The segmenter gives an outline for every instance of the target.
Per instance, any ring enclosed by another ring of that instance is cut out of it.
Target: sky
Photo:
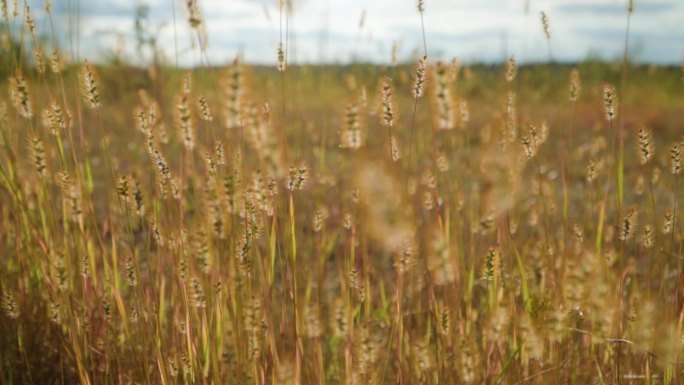
[[[188,67],[207,61],[213,65],[226,63],[238,55],[246,62],[275,65],[280,37],[280,14],[277,0],[198,0],[207,37],[206,59],[201,55],[197,42],[197,35],[189,26],[185,0],[53,0],[53,14],[59,42],[65,49],[72,41],[78,48],[78,59],[101,61],[115,53],[134,63],[143,64],[151,58],[149,49],[137,50],[134,28],[135,7],[143,4],[149,7],[146,29],[156,37],[160,49],[169,63]],[[550,52],[555,61],[578,61],[588,58],[613,59],[623,57],[628,0],[425,0],[424,20],[428,55],[434,59],[449,60],[456,57],[465,62],[498,62],[512,55],[522,62],[548,61],[549,49],[540,21],[540,11],[547,12],[550,23]],[[288,38],[288,61],[294,63],[347,63],[354,60],[382,63],[391,62],[392,47],[396,45],[399,61],[412,60],[423,51],[420,15],[416,7],[417,0],[292,0],[293,8],[282,27]],[[629,50],[634,61],[674,65],[684,61],[684,0],[635,0],[635,9],[632,15]],[[43,0],[29,0],[39,29],[48,32],[49,23],[42,10]]]

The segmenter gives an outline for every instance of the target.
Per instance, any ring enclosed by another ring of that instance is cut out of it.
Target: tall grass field
[[[531,16],[529,32],[543,39],[545,62],[519,62],[515,55],[497,64],[480,64],[432,53],[429,25],[441,15],[431,12],[429,0],[413,3],[419,45],[410,62],[387,58],[386,63],[309,64],[291,60],[290,1],[269,5],[281,34],[270,65],[249,63],[239,54],[226,64],[211,61],[201,0],[169,1],[175,12],[174,28],[192,30],[197,66],[177,65],[178,48],[158,43],[163,54],[143,64],[78,54],[78,39],[62,37],[78,23],[78,0],[69,0],[73,26],[56,20],[51,2],[2,1],[0,91],[0,384],[174,384],[296,385],[437,384],[684,385],[684,67],[636,63],[629,52],[630,19],[639,13],[639,2],[620,1],[625,28],[624,55],[612,61],[559,62],[555,58],[565,47],[555,42],[554,22],[564,15],[542,12]]]

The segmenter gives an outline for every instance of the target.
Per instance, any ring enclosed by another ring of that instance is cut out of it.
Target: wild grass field
[[[0,384],[649,384],[684,384],[684,181],[680,180],[684,142],[684,68],[636,64],[626,60],[517,65],[514,57],[499,65],[478,65],[416,56],[414,63],[329,65],[288,64],[284,44],[274,54],[278,66],[259,66],[241,62],[184,69],[158,62],[145,68],[124,63],[76,61],[37,37],[28,6],[13,16],[2,1],[5,23],[24,27],[2,29],[12,44],[5,44],[0,62],[0,207]],[[190,24],[201,35],[202,20],[189,3]],[[545,15],[537,28],[554,44]],[[428,17],[421,0],[415,18]]]

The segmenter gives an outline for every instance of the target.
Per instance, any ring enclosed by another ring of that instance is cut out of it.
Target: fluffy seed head
[[[201,14],[197,0],[186,0],[186,5],[188,12],[188,22],[192,28],[198,28],[202,23],[202,18]]]
[[[219,142],[218,141],[215,145],[214,150],[214,154],[215,160],[218,165],[225,165],[226,163],[225,152],[223,143]]]
[[[59,74],[61,71],[61,59],[62,61],[59,51],[56,49],[54,49],[50,58],[50,68],[53,74]]]
[[[67,171],[58,172],[57,178],[57,182],[62,191],[63,199],[63,204],[67,211],[71,220],[77,223],[82,223],[83,218],[81,204],[81,192],[79,188],[69,175]]]
[[[30,8],[27,4],[25,7],[25,23],[31,34],[34,42],[36,41],[36,34],[35,23],[31,13]]]
[[[117,193],[122,199],[123,200],[128,200],[129,196],[130,188],[130,184],[127,176],[120,176],[116,183],[116,189]]]
[[[18,306],[13,296],[9,291],[5,291],[2,297],[2,301],[1,305],[7,316],[12,319],[17,319],[19,316],[19,311]]]
[[[595,160],[594,159],[590,159],[587,165],[586,170],[586,178],[587,182],[591,184],[595,180],[597,172],[597,164]]]
[[[9,24],[9,20],[8,5],[7,0],[3,0],[0,2],[0,6],[4,23],[7,24]]]
[[[305,163],[301,163],[299,167],[293,166],[290,167],[288,176],[287,187],[289,191],[295,191],[303,189],[306,183],[308,176],[308,167]]]
[[[655,232],[652,225],[648,225],[644,226],[643,239],[643,244],[645,248],[652,248],[654,244],[654,234]]]
[[[459,102],[459,109],[461,121],[461,127],[464,128],[470,119],[470,113],[467,101],[465,99],[461,99]]]
[[[671,170],[672,174],[676,175],[680,174],[681,170],[681,153],[682,143],[675,143],[672,147],[670,153],[671,166]]]
[[[153,142],[149,139],[146,141],[148,154],[155,167],[155,172],[160,193],[161,193],[162,197],[166,197],[171,181],[171,172],[166,159],[160,151],[155,147]]]
[[[673,223],[674,219],[672,212],[668,211],[666,211],[663,218],[662,233],[668,235],[666,234],[670,234],[673,230]]]
[[[42,111],[42,120],[43,124],[53,135],[57,135],[61,132],[67,130],[71,125],[72,118],[70,113],[67,109],[66,114],[58,103],[54,99],[50,101],[49,106]]]
[[[495,248],[490,248],[487,253],[485,257],[484,278],[489,281],[498,281],[498,274],[500,273],[501,265],[501,254],[499,250]]]
[[[147,111],[143,108],[137,108],[134,112],[134,117],[136,129],[142,133],[147,137],[151,137],[153,134],[150,125],[150,121],[148,117]]]
[[[398,140],[395,136],[391,136],[390,141],[391,155],[392,161],[396,162],[400,160],[401,158],[401,154]]]
[[[441,152],[437,154],[436,161],[437,169],[441,172],[447,172],[449,169],[449,160],[446,154],[442,152]]]
[[[602,88],[604,109],[606,118],[610,122],[614,121],[617,116],[617,110],[619,103],[617,94],[616,90],[614,86],[610,84],[603,84]]]
[[[46,171],[46,166],[45,151],[42,139],[35,135],[31,140],[31,145],[30,149],[31,151],[31,159],[33,163],[35,169],[41,178],[45,177]]]
[[[312,226],[315,232],[317,233],[322,231],[325,219],[326,214],[325,213],[322,209],[317,209],[314,214],[314,216],[312,222]]]
[[[450,77],[449,72],[449,68],[440,62],[436,64],[434,80],[435,84],[434,91],[435,102],[437,109],[437,127],[441,130],[449,130],[455,128],[454,108],[451,90],[449,86]]]
[[[424,95],[424,90],[426,70],[427,60],[427,56],[423,56],[419,61],[416,68],[416,73],[414,85],[412,89],[412,93],[415,99],[419,98]]]
[[[507,82],[512,82],[515,78],[517,74],[517,65],[516,61],[515,56],[511,56],[506,63],[505,72],[505,78]]]
[[[653,156],[655,148],[654,147],[654,143],[652,131],[649,127],[641,127],[638,131],[638,153],[641,166],[644,165],[650,161]]]
[[[197,104],[200,112],[200,118],[205,121],[212,121],[213,119],[208,103],[204,95],[200,95],[198,98]]]
[[[190,94],[191,93],[192,85],[192,73],[189,71],[184,74],[182,84],[182,92],[186,94]]]
[[[404,274],[409,272],[415,261],[415,258],[417,246],[416,241],[409,239],[404,241],[404,245],[401,251],[397,255],[395,266],[400,274]]]
[[[455,82],[458,80],[459,75],[462,65],[461,61],[457,58],[453,58],[451,62],[451,80]]]
[[[547,39],[551,39],[550,38],[549,22],[547,14],[543,11],[541,13],[541,21],[544,33]]]
[[[45,55],[43,51],[40,47],[41,46],[35,46],[34,49],[34,63],[37,70],[40,74],[45,74],[46,70],[46,60]]]
[[[570,101],[575,102],[579,97],[581,90],[581,83],[579,71],[575,68],[573,68],[570,73],[569,97]]]
[[[192,150],[194,147],[194,126],[191,112],[188,100],[189,96],[186,92],[181,92],[177,97],[176,110],[175,112],[176,124],[183,141],[183,143],[188,150]]]
[[[100,104],[100,97],[98,89],[98,85],[96,80],[96,76],[91,66],[87,60],[83,64],[81,70],[80,76],[81,88],[82,95],[87,105],[91,108],[95,109],[99,108]]]
[[[278,63],[277,67],[279,72],[284,72],[286,69],[286,55],[283,44],[284,43],[280,42],[277,51],[277,57]]]
[[[231,66],[229,67],[225,77],[221,81],[226,96],[224,106],[225,120],[225,124],[228,129],[238,128],[240,125],[240,117],[243,107],[243,101],[245,92],[243,70],[237,58],[236,58]]]
[[[380,123],[386,127],[392,127],[395,123],[397,118],[396,113],[396,104],[392,79],[388,77],[384,77],[381,81],[380,85],[381,101],[381,107],[382,111]]]
[[[507,137],[501,139],[507,139],[510,143],[514,142],[518,135],[518,119],[517,115],[516,102],[517,96],[515,92],[510,89],[507,94],[506,104],[505,111],[505,125],[506,130],[503,134]]]
[[[62,320],[61,309],[60,305],[57,303],[52,303],[50,304],[49,313],[49,317],[50,321],[56,325],[60,325]]]
[[[341,147],[353,150],[359,149],[363,145],[362,126],[362,119],[359,110],[358,103],[352,102],[347,105],[343,119],[344,119],[344,126],[340,133],[341,137]]]
[[[132,255],[128,255],[125,261],[125,271],[126,281],[129,286],[134,287],[137,285],[137,280],[134,260]]]
[[[527,136],[522,136],[520,139],[523,146],[523,148],[526,158],[529,159],[533,158],[536,153],[537,148],[533,144],[531,139]]]
[[[198,308],[202,308],[206,306],[205,295],[200,281],[197,277],[193,277],[191,282],[192,288],[192,302],[194,306]]]
[[[22,74],[18,71],[9,79],[10,95],[12,104],[17,110],[21,116],[27,119],[31,119],[33,116],[33,111],[31,102],[29,96],[28,86]]]
[[[622,241],[626,241],[632,238],[636,230],[637,212],[635,208],[630,208],[625,216],[622,221],[622,225],[621,229],[620,238]]]

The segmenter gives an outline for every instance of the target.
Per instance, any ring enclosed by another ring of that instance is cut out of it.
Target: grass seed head
[[[644,228],[642,242],[644,247],[648,249],[652,248],[654,246],[654,242],[655,232],[652,225],[648,224],[644,226]]]
[[[636,230],[637,222],[637,212],[635,208],[630,208],[626,214],[622,221],[622,226],[620,234],[620,239],[623,241],[628,241],[633,237]]]
[[[511,82],[516,79],[517,71],[517,65],[516,61],[515,56],[511,56],[506,63],[505,70],[505,80],[510,83]]]
[[[548,16],[543,10],[541,13],[541,21],[543,29],[544,34],[546,38],[546,39],[550,39],[551,35],[550,34],[550,28]]]
[[[230,66],[229,66],[225,76],[221,79],[221,84],[225,94],[225,102],[223,106],[225,118],[225,124],[228,129],[238,128],[240,125],[240,117],[242,112],[245,93],[243,69],[237,57]]]
[[[198,0],[185,0],[186,6],[188,13],[188,22],[192,28],[199,28],[203,21],[198,2]]]
[[[638,137],[638,152],[640,164],[643,165],[647,164],[652,158],[655,150],[652,130],[648,127],[642,126],[638,131],[637,135]]]
[[[204,95],[200,95],[198,98],[197,102],[198,108],[200,112],[200,118],[205,121],[211,122],[213,119],[208,103]]]
[[[62,66],[62,60],[60,52],[56,49],[54,49],[50,57],[50,69],[53,74],[58,74],[61,72]]]
[[[277,49],[277,68],[279,72],[283,72],[286,70],[287,64],[286,53],[282,42],[280,42]]]
[[[125,261],[125,276],[128,286],[133,287],[137,286],[138,280],[137,282],[137,278],[134,259],[132,254],[129,254]]]
[[[46,155],[45,150],[42,139],[38,136],[34,136],[31,140],[30,144],[31,158],[35,170],[42,179],[46,176]]]
[[[363,144],[362,121],[363,122],[358,103],[354,102],[350,102],[346,107],[343,119],[344,126],[340,133],[340,147],[352,150],[358,150]]]
[[[581,92],[581,80],[579,71],[575,68],[573,68],[570,73],[569,93],[569,97],[570,101],[575,102],[578,100]]]
[[[597,171],[597,162],[593,159],[589,159],[586,169],[586,179],[589,184],[593,183],[596,177]]]
[[[195,146],[194,131],[194,124],[192,115],[188,100],[189,96],[185,91],[178,94],[176,100],[175,121],[183,144],[188,150],[192,150]]]
[[[45,54],[40,46],[35,46],[33,51],[34,57],[34,63],[35,67],[39,74],[44,75],[46,71],[47,67],[47,61],[45,55]]]
[[[397,118],[396,96],[395,96],[393,83],[391,78],[385,77],[381,80],[380,85],[381,108],[380,123],[386,127],[391,127],[396,124]]]
[[[416,72],[414,84],[412,90],[413,97],[417,99],[423,96],[424,92],[426,71],[427,63],[427,56],[423,56],[419,61],[416,67]]]
[[[3,20],[6,25],[9,25],[9,17],[8,4],[8,0],[1,0],[0,3],[0,7],[2,14]]]
[[[673,229],[674,219],[673,215],[671,211],[666,211],[663,217],[662,232],[662,233],[666,235],[672,233]]]
[[[501,132],[505,135],[501,139],[502,144],[509,143],[513,143],[516,139],[518,135],[518,121],[516,105],[517,94],[513,91],[509,90],[507,94],[505,112],[505,131]]]
[[[393,162],[398,162],[401,158],[401,153],[398,138],[394,136],[393,135],[390,139],[391,154],[391,158]]]
[[[673,144],[673,145],[670,151],[671,170],[672,174],[676,175],[680,174],[681,170],[681,153],[682,143],[677,142]]]
[[[617,111],[619,103],[618,99],[617,92],[614,86],[610,84],[604,83],[602,87],[604,110],[606,118],[609,122],[613,122],[617,116]]]
[[[100,107],[100,94],[95,72],[93,68],[87,60],[85,60],[81,68],[80,78],[81,84],[81,94],[89,108],[96,109]]]
[[[460,99],[459,104],[459,108],[461,123],[461,128],[466,128],[466,126],[470,119],[470,112],[469,108],[468,103],[465,99]]]
[[[453,58],[451,62],[451,66],[450,70],[451,76],[451,81],[453,82],[457,82],[461,71],[462,66],[462,62],[457,58]]]
[[[287,185],[287,189],[290,191],[295,191],[302,190],[306,184],[308,176],[308,166],[306,163],[302,162],[299,167],[293,166],[290,167],[288,176]]]
[[[451,90],[449,86],[451,77],[449,73],[449,68],[441,62],[439,62],[435,65],[434,74],[434,98],[437,111],[437,128],[441,130],[450,130],[455,128],[456,124],[454,103]]]
[[[100,98],[98,84],[95,73],[89,62],[85,60],[80,71],[81,93],[87,105],[93,109],[98,109],[100,106]]]
[[[19,309],[13,295],[7,290],[3,290],[3,292],[1,304],[3,309],[8,317],[12,319],[19,319]]]
[[[12,104],[23,118],[30,119],[33,117],[33,110],[30,98],[28,86],[22,74],[17,70],[14,76],[10,77],[9,83],[10,91],[10,97]]]
[[[32,37],[34,42],[36,42],[37,41],[35,23],[29,6],[25,4],[25,22],[28,29]]]

